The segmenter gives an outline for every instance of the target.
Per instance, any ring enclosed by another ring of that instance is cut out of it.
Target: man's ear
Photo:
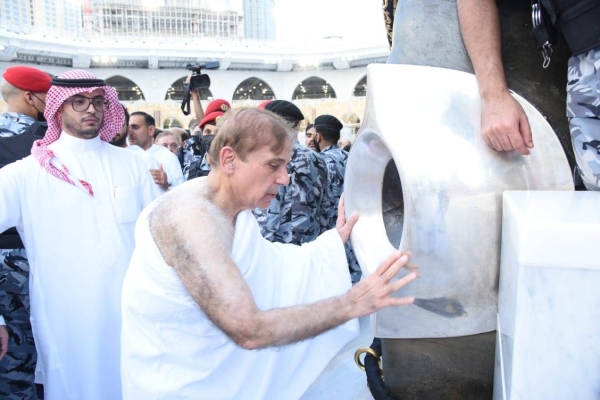
[[[33,99],[32,92],[28,91],[24,91],[26,92],[23,92],[24,100],[25,98],[26,103],[32,106],[34,105],[34,101]]]
[[[154,125],[149,125],[149,131],[150,135],[153,139],[154,140],[155,129],[156,129]]]
[[[236,158],[236,155],[233,149],[229,146],[226,146],[221,149],[220,154],[220,159],[219,166],[222,171],[227,174],[233,173],[234,169],[234,162]]]
[[[313,140],[318,143],[322,142],[321,141],[321,136],[317,131],[314,135],[314,136]]]

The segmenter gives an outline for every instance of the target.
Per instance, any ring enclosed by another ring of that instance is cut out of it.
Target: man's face
[[[127,137],[128,125],[124,124],[123,128],[110,140],[110,143],[116,146],[121,147],[126,147],[126,141]]]
[[[313,141],[316,134],[316,131],[314,127],[311,128],[306,131],[305,136],[305,143],[307,147],[313,150],[317,150],[315,148],[314,141]]]
[[[280,185],[287,185],[289,182],[289,176],[287,170],[287,165],[290,159],[291,144],[287,143],[278,154],[272,153],[268,147],[263,147],[248,154],[244,162],[238,157],[234,160],[235,176],[235,182],[239,185],[237,192],[241,199],[241,205],[244,209],[263,208],[267,208],[272,200],[276,197]]]
[[[209,125],[208,123],[203,126],[202,135],[203,136],[211,135],[215,135],[216,133],[216,125],[210,124]]]
[[[63,104],[59,110],[63,130],[67,133],[75,137],[83,139],[91,139],[96,137],[102,124],[104,115],[104,109],[101,103],[105,102],[103,89],[97,89],[90,93],[84,92],[71,97]],[[97,111],[96,107],[101,109],[101,111]]]
[[[152,145],[154,131],[155,127],[153,126],[148,126],[145,122],[143,115],[134,115],[130,117],[128,133],[129,143],[132,145],[137,145],[145,150],[149,149]]]
[[[173,137],[172,135],[167,135],[159,138],[155,143],[166,148],[170,151],[176,155],[178,155],[179,146],[178,145],[176,141]]]

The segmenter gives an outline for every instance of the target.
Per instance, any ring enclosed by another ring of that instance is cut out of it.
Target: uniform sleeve
[[[3,232],[7,229],[19,225],[21,221],[21,212],[20,189],[19,184],[21,180],[20,170],[24,167],[24,161],[18,161],[0,169],[0,232]]]

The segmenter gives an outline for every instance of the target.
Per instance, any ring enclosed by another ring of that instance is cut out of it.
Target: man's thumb
[[[163,171],[163,167],[161,162],[159,165],[159,170],[162,171]]]

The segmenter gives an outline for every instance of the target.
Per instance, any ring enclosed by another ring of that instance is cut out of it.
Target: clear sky
[[[276,9],[277,34],[278,40],[298,40],[298,38],[320,38],[328,36],[342,36],[348,39],[358,39],[384,45],[387,43],[383,14],[381,6],[382,0],[274,0]]]

